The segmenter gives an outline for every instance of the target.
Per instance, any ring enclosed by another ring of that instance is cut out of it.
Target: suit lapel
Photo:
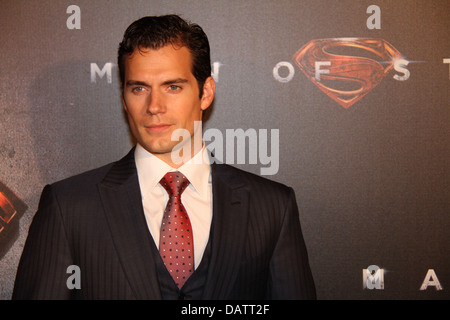
[[[99,190],[114,243],[116,249],[124,271],[131,287],[138,299],[159,299],[161,298],[155,262],[152,252],[153,240],[148,229],[145,218],[141,200],[141,196],[134,158],[134,147],[128,155],[121,160],[115,163],[104,179],[99,185]]]
[[[213,217],[211,229],[212,235],[212,250],[207,279],[204,292],[204,299],[223,299],[227,297],[232,289],[237,275],[243,253],[248,219],[248,191],[245,187],[246,185],[228,166],[219,164],[212,164],[213,213]]]
[[[99,185],[99,190],[115,246],[124,271],[131,287],[138,299],[161,299],[161,295],[155,261],[152,252],[154,243],[147,226],[143,209],[137,173],[134,158],[134,148],[128,155],[113,165],[111,169]],[[226,299],[234,285],[243,254],[248,218],[248,205],[249,195],[245,183],[226,165],[212,164],[213,214],[211,229],[212,252],[203,298],[208,299]]]

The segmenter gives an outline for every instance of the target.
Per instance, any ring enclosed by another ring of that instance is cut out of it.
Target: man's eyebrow
[[[128,80],[126,83],[126,86],[143,86],[150,87],[150,85],[145,82],[141,81]]]
[[[162,85],[167,85],[178,84],[187,83],[188,81],[187,79],[179,78],[176,79],[163,81]]]
[[[164,81],[162,84],[163,85],[167,85],[178,84],[187,83],[188,81],[187,79],[181,78],[175,78],[177,79],[172,79]],[[143,81],[133,80],[129,80],[126,82],[126,86],[142,86],[151,87],[149,84]]]

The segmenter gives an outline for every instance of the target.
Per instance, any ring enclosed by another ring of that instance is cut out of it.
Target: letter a
[[[67,7],[66,13],[70,14],[71,13],[73,14],[67,18],[66,25],[69,30],[76,29],[81,29],[81,11],[79,6],[73,5],[71,5]]]
[[[381,10],[379,6],[375,5],[371,5],[367,8],[366,13],[374,13],[366,20],[366,25],[368,29],[381,29]]]
[[[420,290],[426,290],[428,286],[435,286],[436,290],[438,291],[443,290],[443,288],[440,283],[438,279],[434,270],[435,269],[429,269],[422,284],[420,288]]]
[[[70,276],[69,276],[66,282],[67,288],[71,290],[74,289],[81,289],[81,274],[80,269],[78,266],[74,265],[70,265],[67,269],[67,273],[74,273]]]

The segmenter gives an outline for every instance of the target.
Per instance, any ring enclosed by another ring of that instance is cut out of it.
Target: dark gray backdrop
[[[319,299],[449,299],[450,278],[449,108],[450,64],[443,59],[450,59],[450,4],[447,0],[345,1],[322,0],[242,1],[117,1],[105,0],[49,1],[1,0],[0,5],[0,183],[24,202],[28,209],[19,211],[12,222],[18,223],[18,230],[7,227],[0,238],[0,299],[10,299],[17,266],[31,220],[35,212],[42,188],[46,184],[115,160],[124,155],[132,145],[120,101],[116,61],[117,46],[126,27],[141,16],[175,13],[200,24],[209,36],[213,63],[218,66],[216,99],[205,129],[218,129],[225,134],[226,129],[279,130],[279,172],[269,177],[295,188]],[[407,81],[397,81],[392,76],[403,73],[394,70],[376,87],[351,107],[345,109],[318,89],[295,64],[292,56],[310,40],[343,37],[373,38],[388,41],[409,61]],[[362,269],[374,264],[384,269],[384,289],[363,289]],[[433,269],[443,289],[419,290],[429,269]],[[95,82],[91,82],[91,63],[101,68],[111,62],[111,77],[95,75]],[[378,5],[381,29],[370,29],[367,24],[375,12],[366,10],[372,5]],[[75,4],[80,10],[80,29],[68,29],[76,12],[66,9]],[[258,174],[264,164],[247,164],[238,166]],[[284,64],[277,72],[282,78],[293,77],[287,82],[279,82],[272,71],[280,61]]]

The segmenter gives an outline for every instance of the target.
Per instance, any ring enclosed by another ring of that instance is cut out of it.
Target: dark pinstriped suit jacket
[[[155,244],[146,223],[143,211],[133,150],[119,162],[61,181],[44,188],[38,210],[33,220],[18,270],[12,299],[160,299],[161,296],[152,248]],[[301,231],[297,206],[293,190],[283,185],[223,164],[212,164],[213,203],[212,248],[208,273],[203,295],[204,299],[315,299],[315,288]],[[79,265],[81,277],[81,289],[68,289],[66,282],[70,275],[66,269],[71,265]]]

